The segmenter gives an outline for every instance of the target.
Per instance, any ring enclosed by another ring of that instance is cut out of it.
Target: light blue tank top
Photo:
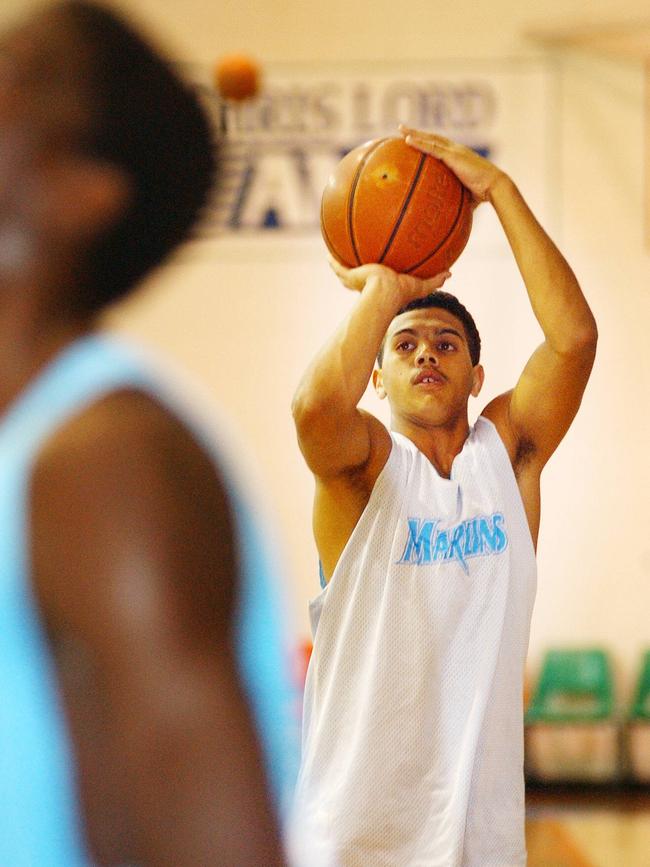
[[[292,786],[294,770],[292,704],[278,569],[251,504],[246,501],[240,484],[233,482],[231,465],[215,452],[214,437],[193,416],[159,373],[134,349],[114,338],[88,335],[66,348],[12,405],[0,425],[0,866],[16,867],[87,867],[89,862],[82,839],[71,754],[58,697],[54,668],[30,586],[28,489],[32,468],[41,446],[64,421],[111,391],[127,387],[145,391],[181,419],[215,460],[227,484],[236,521],[242,576],[238,611],[237,646],[240,669],[263,746],[269,777],[278,805],[286,806]]]

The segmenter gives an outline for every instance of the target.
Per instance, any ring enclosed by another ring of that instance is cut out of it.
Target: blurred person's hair
[[[194,90],[180,78],[171,64],[126,22],[108,9],[84,0],[65,0],[55,7],[83,46],[88,57],[84,62],[85,84],[91,99],[92,121],[82,146],[86,154],[102,159],[124,171],[133,189],[123,215],[86,250],[79,271],[80,287],[74,302],[77,312],[92,313],[122,297],[189,236],[208,199],[216,173],[215,143],[212,129]]]

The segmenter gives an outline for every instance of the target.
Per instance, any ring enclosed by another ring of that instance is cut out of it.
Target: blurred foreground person
[[[144,865],[282,865],[276,810],[283,785],[286,700],[272,577],[262,541],[240,492],[232,487],[227,462],[215,456],[206,431],[138,352],[97,330],[97,315],[132,288],[188,235],[206,201],[215,172],[211,133],[194,95],[155,50],[111,12],[86,2],[53,4],[4,36],[0,45],[0,363],[0,679],[0,864],[15,867],[76,867],[90,863]]]

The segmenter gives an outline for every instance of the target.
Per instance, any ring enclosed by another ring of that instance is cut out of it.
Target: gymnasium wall
[[[599,355],[580,415],[543,476],[543,522],[539,545],[539,587],[531,641],[531,666],[536,667],[547,645],[597,643],[612,649],[625,692],[642,648],[650,645],[650,537],[647,530],[649,477],[648,463],[650,366],[648,359],[650,249],[644,240],[644,81],[641,61],[613,59],[574,50],[558,50],[549,55],[524,34],[537,26],[635,22],[645,17],[647,4],[628,0],[548,0],[539,4],[500,0],[485,5],[463,0],[439,6],[427,0],[400,5],[382,0],[331,0],[327,5],[310,0],[246,0],[212,3],[194,0],[130,0],[127,8],[152,25],[180,61],[207,64],[226,51],[244,50],[269,63],[403,62],[547,57],[554,71],[553,161],[546,196],[546,226],[573,266],[592,305],[600,328]],[[309,634],[305,603],[317,590],[316,556],[310,526],[312,483],[297,450],[289,410],[291,396],[306,363],[353,302],[328,271],[319,237],[257,240],[253,254],[242,239],[196,244],[141,295],[114,315],[112,325],[160,348],[200,379],[240,428],[242,447],[256,457],[256,479],[276,518],[295,613],[297,638]],[[484,340],[487,383],[473,414],[493,395],[509,387],[541,336],[524,299],[524,290],[515,268],[507,262],[489,272],[473,263],[471,244],[447,287],[461,296],[475,314]],[[0,23],[34,4],[3,0]],[[385,418],[383,407],[370,395],[364,404]]]

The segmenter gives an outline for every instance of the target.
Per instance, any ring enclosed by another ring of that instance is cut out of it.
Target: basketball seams
[[[326,227],[324,217],[324,202],[321,198],[320,217],[321,229],[323,238],[330,253],[336,258],[338,258],[337,252],[329,237]]]
[[[324,241],[330,253],[347,267],[356,267],[368,262],[382,263],[403,273],[426,277],[443,270],[456,260],[466,245],[472,224],[471,196],[449,169],[439,164],[437,160],[406,146],[402,140],[386,137],[361,145],[346,155],[330,178],[321,200],[321,227]]]
[[[456,229],[460,221],[464,206],[467,193],[466,188],[462,184],[460,185],[461,193],[459,203],[456,215],[446,235],[440,241],[436,247],[431,251],[421,260],[414,265],[408,268],[405,272],[411,274],[423,266],[445,245]]]
[[[419,162],[403,204],[392,231],[382,254],[378,261],[382,263],[387,255],[398,232],[404,217],[407,211],[422,173],[427,157],[423,152],[420,156]]]
[[[347,221],[348,235],[356,260],[357,266],[362,264],[356,241],[353,224],[353,211],[356,192],[363,170],[371,155],[385,142],[391,140],[387,138],[383,138],[378,140],[373,147],[369,148],[360,161],[356,171],[351,185],[347,213]]]

